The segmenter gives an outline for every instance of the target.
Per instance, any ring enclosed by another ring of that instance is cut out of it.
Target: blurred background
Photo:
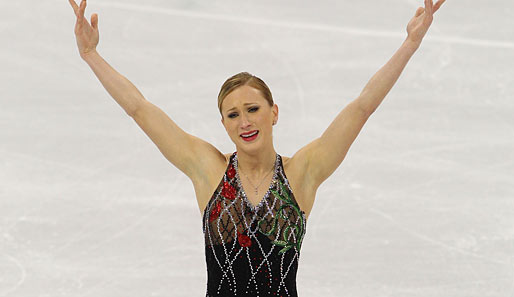
[[[514,4],[508,0],[464,1],[448,0],[436,14],[432,27],[391,92],[363,128],[340,167],[320,186],[307,226],[297,278],[298,296],[421,297],[457,297],[514,296]],[[207,280],[201,216],[191,181],[169,162],[138,126],[108,94],[87,64],[79,57],[74,34],[75,16],[67,0],[20,1],[1,0],[0,5],[0,230],[0,297],[82,297],[205,296]],[[322,134],[339,112],[360,93],[369,79],[388,61],[406,37],[406,26],[423,0],[368,1],[268,1],[131,0],[119,1],[90,0],[85,14],[89,21],[92,13],[99,13],[100,42],[97,50],[108,63],[134,83],[147,99],[161,108],[185,131],[209,142],[226,154],[236,150],[220,121],[216,97],[223,82],[232,75],[245,70],[262,78],[270,87],[280,112],[278,124],[273,129],[276,152],[288,157]]]

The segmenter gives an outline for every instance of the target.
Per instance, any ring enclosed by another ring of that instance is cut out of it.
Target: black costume
[[[233,152],[224,175],[203,213],[203,227],[207,268],[207,297],[224,296],[250,297],[281,296],[297,296],[296,277],[302,240],[306,231],[305,212],[301,211],[295,199],[284,171],[281,156],[276,155],[273,179],[269,189],[258,205],[254,207],[245,194],[239,178],[237,152]]]

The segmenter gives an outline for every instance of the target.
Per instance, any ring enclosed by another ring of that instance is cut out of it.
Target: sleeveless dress
[[[224,296],[250,297],[285,296],[297,297],[296,278],[301,245],[306,231],[305,211],[301,211],[295,199],[284,171],[281,156],[276,155],[273,179],[267,192],[256,207],[248,200],[240,181],[237,163],[237,152],[233,152],[224,175],[203,213],[203,226],[207,271],[207,290],[206,297]]]

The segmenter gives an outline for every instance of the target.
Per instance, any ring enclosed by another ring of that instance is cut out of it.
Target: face
[[[223,117],[221,121],[230,137],[238,149],[240,148],[250,150],[254,150],[265,147],[272,144],[272,124],[278,120],[278,107],[275,103],[272,108],[267,101],[261,94],[259,90],[249,86],[241,86],[230,93],[223,101],[221,108]],[[243,138],[241,134],[258,131],[256,135],[249,138]]]

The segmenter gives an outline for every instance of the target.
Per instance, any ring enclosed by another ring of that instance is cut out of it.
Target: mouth
[[[257,138],[257,136],[259,133],[259,131],[258,130],[254,130],[249,132],[241,134],[240,133],[240,138],[241,136],[243,140],[247,141],[251,141]]]

